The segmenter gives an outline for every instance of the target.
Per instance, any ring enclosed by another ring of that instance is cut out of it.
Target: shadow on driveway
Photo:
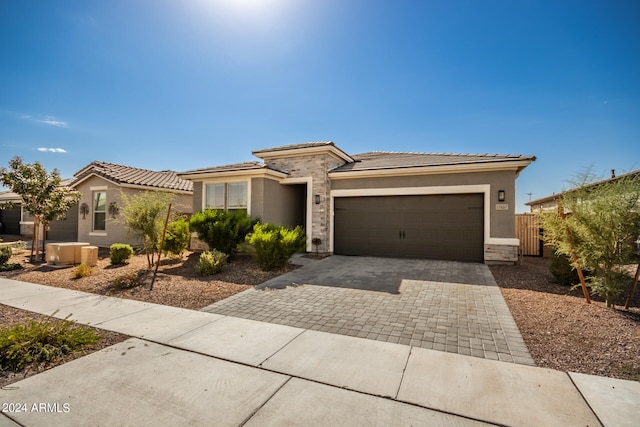
[[[267,281],[257,286],[257,289],[282,289],[286,287],[305,284],[356,289],[391,293],[398,294],[402,280],[416,280],[438,282],[491,285],[495,283],[487,268],[482,264],[446,261],[343,256],[335,255],[308,264],[298,269]]]

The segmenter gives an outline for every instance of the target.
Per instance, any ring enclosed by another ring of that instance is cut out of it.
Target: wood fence
[[[520,254],[527,256],[541,256],[541,244],[540,229],[537,216],[535,214],[527,213],[516,214],[516,236],[520,241]]]

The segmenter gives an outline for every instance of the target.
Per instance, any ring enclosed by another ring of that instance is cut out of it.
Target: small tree
[[[45,229],[52,220],[64,218],[69,209],[80,200],[80,195],[76,190],[61,186],[61,178],[58,170],[54,169],[52,173],[48,173],[44,167],[38,162],[32,164],[24,163],[20,157],[14,157],[9,163],[9,169],[0,168],[0,182],[22,197],[23,208],[34,216],[34,227],[32,241],[31,260],[34,260],[34,250],[37,251],[40,228],[42,228],[42,253],[44,254]]]
[[[619,296],[628,280],[618,267],[633,261],[633,247],[630,243],[637,235],[639,226],[637,209],[639,205],[640,193],[640,176],[624,176],[614,180],[594,183],[593,176],[588,172],[574,182],[575,188],[563,193],[559,201],[559,210],[540,213],[540,224],[544,231],[544,242],[556,248],[557,253],[572,258],[575,253],[580,267],[590,272],[586,280],[592,292],[605,298],[607,307],[613,306],[615,298]]]
[[[132,237],[142,239],[149,269],[153,266],[156,250],[159,246],[160,239],[163,226],[163,218],[170,204],[174,197],[171,193],[156,191],[146,191],[132,195],[128,195],[122,191],[120,195],[123,205],[121,211],[121,217],[120,221],[124,224],[127,230]]]

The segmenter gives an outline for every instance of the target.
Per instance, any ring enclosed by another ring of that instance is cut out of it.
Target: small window
[[[231,211],[242,210],[246,211],[247,207],[247,187],[245,182],[240,183],[232,183],[228,184],[227,205],[227,209]]]
[[[97,191],[93,193],[93,231],[106,231],[106,191]]]
[[[224,194],[225,184],[206,184],[206,192],[205,209],[225,209],[224,200]]]

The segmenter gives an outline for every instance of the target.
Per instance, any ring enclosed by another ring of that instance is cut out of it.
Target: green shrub
[[[9,263],[5,264],[0,264],[0,272],[12,271],[15,270],[22,269],[22,265],[18,263]]]
[[[189,244],[190,239],[189,222],[183,218],[179,218],[173,221],[172,221],[167,224],[167,230],[163,246],[163,252],[165,255],[169,254],[178,256],[182,256]]]
[[[202,212],[198,212],[193,215],[190,220],[190,225],[191,229],[197,232],[199,238],[208,244],[210,250],[215,249],[231,256],[235,255],[239,243],[243,241],[251,229],[253,222],[246,212],[242,211],[230,212],[219,210],[208,209]]]
[[[302,251],[306,248],[306,236],[304,230],[299,226],[292,229],[287,227],[271,225],[272,224],[256,224],[253,229],[253,233],[247,238],[248,242],[252,245],[255,250],[255,258],[261,268],[267,271],[283,267],[287,264],[294,253]]]
[[[93,272],[93,268],[84,264],[79,264],[72,272],[72,277],[76,279],[80,279],[79,278],[91,276]]]
[[[13,371],[19,371],[31,363],[38,363],[51,362],[63,355],[71,353],[88,345],[96,343],[101,339],[100,335],[90,328],[82,326],[76,326],[75,322],[67,320],[59,320],[44,316],[40,321],[30,320],[9,328],[0,328],[0,370]]]
[[[580,284],[580,282],[577,270],[574,268],[570,258],[563,254],[559,254],[552,250],[550,258],[551,260],[550,267],[550,271],[553,275],[557,283],[564,286],[570,286]],[[582,271],[585,278],[591,274],[591,272],[583,268]]]
[[[144,283],[140,279],[139,274],[135,272],[131,272],[117,277],[109,282],[111,288],[119,290],[123,290],[133,288],[141,285]]]
[[[226,264],[228,259],[228,255],[220,251],[214,249],[214,250],[202,252],[196,265],[196,272],[203,276],[212,275],[212,274],[221,272],[224,268]]]
[[[110,247],[110,258],[111,264],[115,265],[124,264],[133,254],[133,250],[131,246],[127,244],[114,243]]]
[[[13,250],[11,246],[7,245],[0,245],[0,265],[3,265],[7,264],[13,253]]]
[[[577,271],[573,266],[569,258],[563,254],[559,254],[552,250],[550,258],[551,259],[550,270],[557,282],[561,285],[570,286],[579,283],[579,277]]]

